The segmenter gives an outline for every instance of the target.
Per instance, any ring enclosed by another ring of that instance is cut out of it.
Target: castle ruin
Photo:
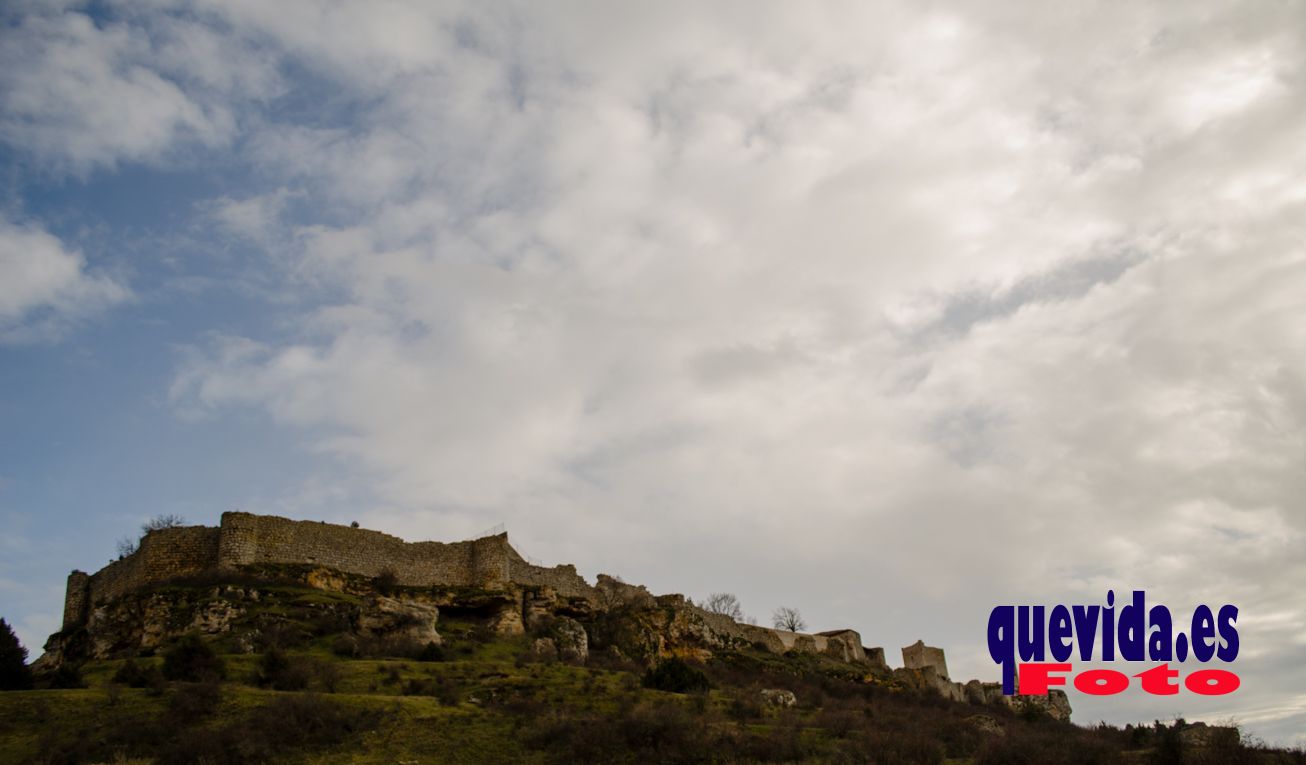
[[[551,597],[581,600],[600,610],[615,596],[622,601],[634,597],[670,606],[670,611],[692,614],[709,644],[749,644],[779,654],[790,652],[822,654],[847,663],[864,666],[870,675],[892,678],[913,687],[933,688],[948,699],[1003,704],[1030,703],[1046,708],[1052,715],[1068,720],[1070,710],[1064,692],[1055,689],[1048,697],[1022,697],[1022,703],[1001,695],[1001,683],[951,682],[942,650],[919,641],[902,649],[903,668],[889,669],[883,648],[862,646],[861,636],[851,628],[807,634],[740,623],[726,616],[705,611],[680,596],[652,597],[645,588],[627,585],[612,577],[599,575],[596,586],[588,584],[571,564],[544,568],[526,561],[509,543],[506,532],[461,542],[408,542],[382,532],[355,527],[238,512],[226,512],[217,527],[191,526],[151,530],[142,538],[137,550],[92,574],[74,570],[68,577],[63,620],[64,633],[86,626],[93,611],[124,595],[177,578],[256,565],[303,565],[373,578],[389,571],[398,585],[412,587],[464,587],[488,590],[548,591]]]
[[[143,537],[137,551],[114,562],[92,575],[74,570],[68,577],[63,622],[65,630],[85,623],[89,609],[146,586],[176,578],[254,564],[306,564],[377,578],[383,571],[391,571],[402,586],[457,586],[499,589],[511,584],[551,587],[563,597],[592,597],[594,591],[570,564],[548,568],[530,564],[511,547],[506,532],[465,542],[445,543],[430,541],[410,543],[382,532],[322,522],[303,521],[239,512],[223,513],[219,527],[191,526],[152,530]]]

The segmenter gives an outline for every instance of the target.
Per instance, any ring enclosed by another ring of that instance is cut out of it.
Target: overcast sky
[[[691,596],[730,590],[763,623],[778,604],[799,607],[813,629],[853,627],[892,659],[917,637],[946,649],[953,677],[997,679],[983,635],[990,608],[1003,603],[1103,603],[1107,590],[1144,589],[1184,621],[1197,603],[1238,605],[1243,688],[1229,697],[1072,696],[1077,722],[1233,718],[1267,741],[1306,745],[1306,93],[1306,6],[1294,2],[1046,3],[328,3],[291,1],[18,3],[0,14],[0,607],[34,654],[58,624],[67,570],[100,568],[148,516],[171,512],[210,525],[227,509],[363,524],[412,539],[462,540],[501,522],[524,555]]]

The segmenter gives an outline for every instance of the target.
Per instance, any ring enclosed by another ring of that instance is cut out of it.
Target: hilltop
[[[150,532],[135,553],[94,574],[71,574],[63,629],[51,637],[35,666],[41,689],[0,694],[0,761],[17,763],[188,762],[422,763],[816,762],[1306,762],[1300,754],[1245,748],[1233,730],[1200,726],[1080,727],[1068,722],[1069,709],[1055,700],[993,698],[991,684],[951,682],[941,651],[920,643],[903,649],[904,666],[894,669],[851,629],[809,635],[757,627],[703,610],[681,595],[657,595],[605,575],[590,586],[569,565],[547,569],[522,560],[501,534],[461,543],[408,543],[370,530],[229,513],[218,528],[184,527]]]

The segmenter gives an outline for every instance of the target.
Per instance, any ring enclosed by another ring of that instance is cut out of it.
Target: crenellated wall
[[[76,570],[69,576],[64,613],[65,629],[85,622],[89,609],[147,585],[216,568],[229,568],[260,563],[316,565],[371,577],[392,570],[402,586],[450,585],[499,589],[513,582],[528,585],[549,586],[565,597],[592,597],[593,589],[579,576],[573,566],[541,567],[528,563],[510,547],[506,533],[463,542],[447,543],[428,541],[410,543],[379,531],[340,525],[239,512],[223,513],[219,527],[190,526],[151,531],[142,539],[137,552],[112,563],[91,576]]]

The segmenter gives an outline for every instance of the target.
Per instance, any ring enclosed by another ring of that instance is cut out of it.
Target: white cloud
[[[0,218],[0,342],[21,342],[55,337],[70,323],[89,317],[129,298],[131,293],[124,285],[110,276],[89,272],[82,253],[66,248],[59,239],[35,224],[21,224]]]
[[[278,191],[239,199],[224,197],[207,204],[205,209],[214,222],[224,231],[260,245],[271,246],[280,239],[281,218],[285,209],[289,194],[283,189]]]
[[[187,140],[232,149],[266,176],[268,191],[218,201],[206,211],[293,264],[285,288],[313,294],[296,337],[224,337],[188,357],[172,388],[177,408],[190,414],[253,406],[292,428],[376,494],[375,524],[414,537],[457,537],[502,520],[531,555],[616,572],[659,589],[736,590],[756,615],[793,601],[820,627],[850,624],[891,650],[921,637],[954,649],[957,674],[994,675],[980,650],[987,608],[1005,601],[1098,602],[1107,590],[1141,587],[1178,610],[1217,599],[1244,607],[1247,701],[1183,701],[1190,717],[1241,710],[1285,738],[1299,707],[1300,669],[1288,662],[1301,618],[1299,545],[1306,382],[1301,324],[1303,187],[1300,9],[1133,3],[1106,15],[1091,5],[986,3],[920,13],[913,5],[781,6],[753,14],[728,5],[521,7],[239,3],[207,5],[202,20],[224,34],[192,30],[204,72],[181,77],[185,56],[159,56],[158,75],[114,65],[111,85],[158,109],[146,128],[86,132],[88,109],[69,96],[72,129],[21,145],[84,164],[147,156]],[[100,61],[129,59],[139,31],[66,20],[44,22],[100,46]],[[1079,698],[1082,719],[1151,719],[1177,711],[1135,696],[1114,707]],[[335,98],[319,115],[249,104],[300,84]],[[267,44],[256,68],[222,67],[256,40]],[[288,85],[268,73],[284,65],[313,79]],[[334,483],[310,502],[357,491]]]
[[[177,149],[225,146],[235,135],[241,104],[275,96],[281,89],[280,77],[266,56],[201,24],[168,18],[149,28],[122,21],[95,22],[85,14],[52,8],[42,15],[32,14],[0,31],[0,88],[0,139],[40,159],[51,168],[83,175],[98,167],[112,167],[121,161],[157,162],[176,155]]]

